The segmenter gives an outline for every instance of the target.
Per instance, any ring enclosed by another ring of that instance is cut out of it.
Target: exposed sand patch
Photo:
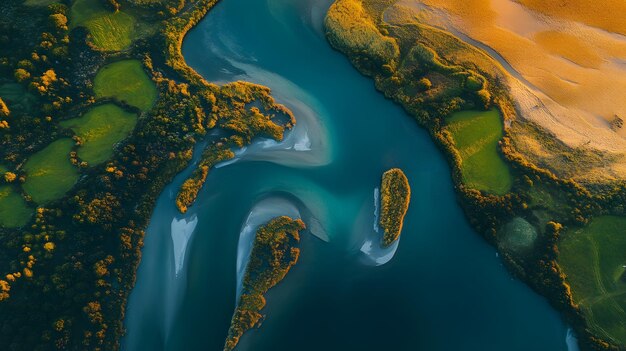
[[[568,1],[566,7],[533,0],[470,0],[466,1],[450,0],[401,0],[393,7],[388,9],[384,19],[393,23],[399,23],[408,19],[407,12],[424,23],[447,30],[469,43],[484,50],[512,76],[507,78],[512,94],[522,117],[533,121],[549,131],[571,148],[588,147],[620,155],[626,154],[626,129],[614,131],[609,127],[616,114],[626,119],[626,35],[626,21],[622,18],[626,10],[626,2],[620,0],[607,2],[600,6],[591,1],[577,0]],[[612,166],[605,178],[626,178],[626,158],[620,156],[612,158],[625,164]]]
[[[515,0],[518,2],[531,9],[548,15],[549,16],[579,22],[613,32],[626,35],[626,22],[623,18],[626,13],[626,2],[622,0],[609,0],[595,1],[591,0],[559,1],[533,0]]]

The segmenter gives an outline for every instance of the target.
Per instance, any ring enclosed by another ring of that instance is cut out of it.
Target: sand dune
[[[589,147],[619,155],[626,153],[626,129],[612,130],[610,124],[616,115],[626,119],[626,22],[622,19],[626,10],[626,2],[620,0],[604,2],[601,7],[592,2],[583,0],[569,1],[567,6],[558,6],[532,0],[470,0],[466,1],[448,0],[400,0],[390,11],[410,11],[423,22],[452,32],[471,44],[483,48],[516,78],[511,80],[511,92],[523,117],[532,120],[551,132],[570,147]],[[624,164],[616,164],[607,174],[607,178],[626,178],[626,158],[622,157]],[[389,16],[396,19],[404,16]]]

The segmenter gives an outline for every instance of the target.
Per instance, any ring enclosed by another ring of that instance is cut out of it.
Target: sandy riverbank
[[[626,3],[611,3],[613,11],[605,11],[601,14],[584,16],[557,9],[528,0],[516,2],[510,0],[468,1],[460,2],[452,0],[402,0],[387,10],[384,18],[392,24],[416,18],[421,22],[446,30],[472,45],[486,52],[508,72],[508,85],[522,117],[535,122],[571,148],[586,147],[613,154],[613,163],[607,166],[601,177],[608,179],[626,179],[626,129],[612,129],[611,124],[616,115],[626,119],[626,37],[616,25],[615,18],[626,11]],[[577,0],[573,6],[587,6],[584,0]]]

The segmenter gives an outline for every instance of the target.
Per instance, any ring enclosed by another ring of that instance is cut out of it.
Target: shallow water
[[[554,351],[567,350],[567,328],[545,300],[508,274],[493,250],[469,226],[456,201],[448,165],[425,132],[397,106],[375,91],[370,80],[359,75],[345,57],[330,48],[323,36],[322,20],[330,1],[276,0],[225,0],[219,3],[186,38],[183,51],[188,63],[208,80],[222,82],[242,79],[269,86],[278,100],[293,109],[300,123],[292,133],[298,136],[278,145],[261,140],[241,153],[237,161],[212,170],[197,202],[184,217],[177,213],[172,199],[186,174],[178,176],[159,198],[147,235],[136,286],[131,295],[125,321],[128,332],[122,343],[125,350],[221,350],[237,298],[238,276],[237,262],[245,261],[246,251],[246,225],[255,222],[250,213],[265,215],[278,206],[301,216],[310,229],[302,237],[300,261],[277,287],[267,295],[266,319],[261,328],[250,331],[241,340],[238,350],[481,350],[539,350]],[[411,183],[413,196],[398,249],[388,262],[372,260],[361,250],[374,230],[375,210],[373,195],[383,172],[391,167],[402,167]],[[181,246],[185,247],[183,267],[177,266]],[[186,239],[190,224],[196,225],[186,244],[180,238]],[[172,232],[172,222],[182,227],[180,232]]]

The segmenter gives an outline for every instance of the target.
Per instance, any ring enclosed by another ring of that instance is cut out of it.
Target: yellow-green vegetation
[[[235,155],[226,144],[219,143],[209,147],[204,151],[202,159],[199,166],[194,171],[190,177],[183,183],[176,197],[176,205],[181,213],[185,213],[194,202],[205,181],[210,169],[215,165],[220,162],[233,158]]]
[[[567,231],[559,244],[559,252],[558,261],[566,276],[566,281],[570,286],[574,303],[579,306],[585,315],[589,326],[596,334],[619,345],[626,345],[626,268],[626,217],[603,216],[593,219],[585,228]]]
[[[26,224],[33,213],[32,209],[28,207],[21,195],[10,185],[0,185],[0,227],[20,227]]]
[[[402,170],[395,168],[389,170],[383,174],[381,186],[381,204],[380,217],[379,221],[381,226],[384,231],[382,241],[383,247],[388,247],[399,238],[403,225],[403,221],[409,206],[411,192],[409,183],[407,178]]]
[[[256,326],[263,316],[260,312],[264,307],[266,303],[264,295],[268,290],[283,280],[293,265],[297,263],[300,251],[296,246],[300,240],[299,232],[305,229],[305,225],[300,219],[294,220],[285,216],[274,219],[258,229],[244,278],[242,292],[231,322],[224,348],[225,351],[233,350],[241,337],[246,331]]]
[[[73,139],[66,138],[55,141],[42,150],[36,153],[23,165],[27,175],[27,179],[23,186],[24,190],[36,203],[41,204],[60,198],[69,190],[73,187],[77,180],[79,175],[77,168],[70,161],[70,153],[74,145]]]
[[[157,93],[154,83],[150,80],[139,60],[124,60],[107,65],[100,69],[94,80],[94,91],[97,98],[112,97],[144,111],[149,110],[153,105],[156,99]]]
[[[348,48],[354,52],[362,52],[367,51],[368,57],[362,57],[364,65],[365,63],[377,68],[387,65],[390,70],[397,62],[399,55],[399,49],[395,40],[382,34],[376,26],[374,21],[366,11],[361,1],[355,0],[338,0],[331,7],[326,18],[326,27],[328,30],[328,38],[333,45]]]
[[[137,118],[136,114],[127,112],[113,104],[104,104],[96,107],[90,110],[82,117],[62,122],[61,126],[72,129],[80,139],[80,147],[78,150],[78,155],[80,159],[87,162],[91,165],[95,165],[103,162],[110,158],[113,154],[113,146],[127,137],[133,130],[137,122]]]
[[[270,89],[260,85],[244,82],[234,82],[221,87],[217,93],[217,107],[219,112],[211,117],[221,120],[218,127],[243,135],[244,139],[237,143],[241,147],[248,143],[256,136],[263,136],[272,138],[279,141],[283,139],[284,131],[295,125],[296,120],[291,111],[283,105],[277,103],[271,95]],[[278,114],[288,119],[283,127],[273,121]],[[253,105],[258,103],[258,107]]]
[[[587,189],[577,182],[581,174],[588,174],[585,179],[599,179],[597,172],[615,175],[610,165],[616,162],[616,155],[581,145],[575,148],[570,147],[528,118],[520,119],[513,98],[520,96],[507,85],[512,81],[506,62],[491,58],[486,51],[473,46],[447,31],[428,24],[426,20],[439,18],[439,8],[428,3],[442,3],[474,13],[479,21],[485,14],[463,1],[426,1],[425,5],[401,3],[395,0],[336,0],[336,5],[330,8],[326,22],[327,36],[333,47],[346,54],[362,74],[373,78],[376,88],[399,104],[428,130],[449,159],[462,203],[474,228],[506,253],[503,257],[527,282],[543,294],[569,318],[580,339],[581,349],[618,349],[609,343],[624,345],[625,317],[623,286],[625,229],[609,238],[598,231],[578,245],[564,241],[558,248],[556,243],[563,223],[568,226],[580,225],[593,216],[608,211],[623,215],[626,192],[622,184],[595,184]],[[355,45],[348,40],[337,40],[346,37],[361,22],[372,23],[380,34],[395,41],[399,48],[397,63],[380,66],[362,63],[377,61],[377,50]],[[587,316],[580,319],[570,304],[569,293],[557,264],[558,249],[561,261],[575,296]],[[536,7],[553,7],[558,11],[572,11],[550,2],[521,0],[522,4],[535,3]],[[343,11],[340,5],[355,1],[361,5],[358,11]],[[581,235],[570,233],[566,240],[580,240]],[[621,220],[614,228],[626,228],[626,223]],[[598,227],[598,218],[585,231]],[[594,197],[595,192],[605,193]]]
[[[465,111],[455,113],[447,119],[448,129],[452,136],[455,146],[459,152],[461,159],[461,171],[464,184],[471,188],[499,195],[506,194],[511,188],[513,182],[511,173],[509,168],[498,151],[498,143],[503,136],[503,126],[500,114],[496,109],[486,111]]]
[[[245,82],[235,82],[220,87],[216,94],[216,104],[215,113],[211,115],[207,123],[211,127],[217,127],[237,134],[212,145],[203,152],[202,160],[192,174],[183,184],[177,196],[176,203],[179,210],[183,213],[194,203],[198,193],[203,185],[211,167],[220,162],[235,157],[231,148],[240,148],[251,143],[252,139],[257,136],[271,137],[275,140],[282,140],[286,129],[291,128],[296,122],[292,112],[283,105],[277,103],[271,95],[267,87]],[[283,126],[273,121],[278,114],[288,119]]]
[[[87,28],[91,36],[91,43],[97,48],[104,51],[118,51],[127,48],[132,42],[135,36],[135,21],[133,17],[123,11],[114,12],[107,9],[97,0],[75,0],[71,8],[71,27],[83,26]]]
[[[24,3],[25,5],[30,6],[47,6],[53,3],[58,2],[57,0],[26,0]]]

